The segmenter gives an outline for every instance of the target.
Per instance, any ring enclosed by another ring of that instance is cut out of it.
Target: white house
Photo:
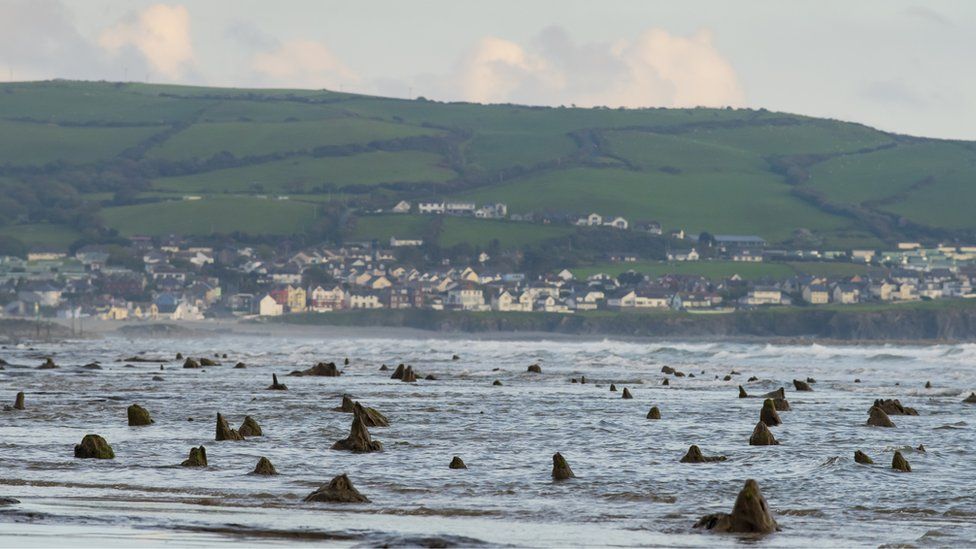
[[[602,225],[622,230],[627,230],[629,226],[628,221],[624,218],[619,216],[607,221]]]
[[[339,310],[343,308],[345,304],[346,296],[341,286],[336,286],[331,290],[325,290],[322,286],[318,286],[310,292],[310,309],[315,312],[325,312]]]
[[[403,199],[389,210],[393,213],[408,213],[411,209],[411,204]]]
[[[783,298],[781,290],[773,288],[758,287],[748,292],[744,302],[748,305],[781,305]]]
[[[451,308],[463,310],[475,310],[473,311],[485,310],[489,307],[485,306],[483,291],[479,287],[469,284],[456,287],[448,292],[446,304]]]
[[[276,301],[271,295],[265,295],[259,302],[259,316],[278,316],[283,314],[283,306]]]
[[[349,293],[347,296],[347,307],[350,309],[377,309],[383,307],[378,295],[371,293]]]
[[[418,247],[423,245],[423,239],[399,239],[394,236],[390,236],[390,246],[394,248],[401,247]]]
[[[697,261],[701,258],[696,249],[693,248],[689,251],[684,251],[668,252],[668,260],[673,261]]]
[[[465,202],[449,202],[445,204],[445,209],[446,213],[454,215],[474,215],[476,207],[475,203]]]
[[[445,202],[418,202],[418,212],[422,214],[441,214],[445,213]]]
[[[524,292],[518,296],[507,290],[504,290],[496,296],[491,299],[491,309],[496,311],[509,312],[532,312],[532,301],[530,296]]]
[[[630,290],[616,296],[612,297],[607,300],[608,307],[623,308],[670,308],[671,296],[661,293],[652,293],[640,291]]]

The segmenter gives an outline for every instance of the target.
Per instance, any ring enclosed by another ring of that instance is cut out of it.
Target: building
[[[757,287],[750,291],[744,299],[745,304],[754,306],[775,305],[779,305],[783,303],[783,297],[780,289],[768,287]]]
[[[449,202],[445,204],[445,213],[452,215],[474,215],[476,207],[476,203],[464,202]]]
[[[411,203],[402,200],[396,204],[390,211],[393,213],[409,213],[411,209]]]
[[[830,302],[830,293],[826,286],[818,284],[812,284],[804,287],[801,293],[805,302],[815,305],[826,304]]]
[[[715,244],[722,249],[760,249],[765,248],[767,244],[765,240],[760,237],[752,235],[714,235]]]
[[[478,311],[487,309],[485,304],[483,290],[474,284],[468,283],[456,287],[448,292],[446,303],[447,307],[453,309]]]
[[[263,297],[259,302],[258,313],[261,316],[278,316],[282,315],[284,310],[282,305],[275,300],[269,293]]]
[[[337,285],[330,290],[326,290],[322,286],[318,286],[310,292],[310,309],[314,312],[328,312],[340,310],[344,308],[346,303],[346,295],[341,286]]]
[[[634,289],[630,290],[625,290],[606,300],[609,307],[622,309],[631,308],[669,308],[673,296],[665,292],[658,292],[645,290]]]
[[[418,212],[421,214],[441,214],[445,213],[445,202],[419,202],[417,206],[418,206]]]
[[[392,235],[389,242],[390,246],[394,248],[403,247],[418,247],[423,245],[423,239],[399,239]]]
[[[835,303],[846,304],[852,304],[860,302],[860,290],[857,285],[849,284],[837,284],[833,289],[832,299]]]

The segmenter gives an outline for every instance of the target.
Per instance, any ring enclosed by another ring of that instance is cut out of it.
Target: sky
[[[548,105],[651,107],[731,106],[761,108],[860,122],[888,131],[939,138],[976,139],[976,2],[969,0],[858,0],[805,2],[785,0],[687,0],[666,2],[650,0],[495,0],[480,2],[453,0],[372,1],[290,0],[0,0],[0,82],[63,78],[92,80],[143,81],[217,86],[323,88],[385,96]]]

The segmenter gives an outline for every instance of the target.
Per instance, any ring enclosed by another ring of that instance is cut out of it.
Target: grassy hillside
[[[181,200],[147,204],[106,208],[103,212],[106,222],[124,235],[166,235],[170,234],[201,235],[236,232],[281,235],[303,232],[315,219],[316,205],[303,202],[243,197],[222,197],[202,200]]]
[[[205,234],[239,231],[272,234],[304,232],[322,215],[341,216],[344,239],[420,236],[431,232],[430,219],[365,215],[404,199],[414,202],[434,197],[508,203],[511,212],[545,215],[557,221],[551,225],[448,218],[438,230],[442,247],[465,243],[481,248],[496,240],[506,249],[565,237],[577,230],[557,222],[593,211],[637,221],[659,220],[665,229],[757,234],[772,242],[833,248],[879,247],[903,238],[975,238],[976,224],[970,205],[976,202],[976,144],[922,139],[884,133],[858,124],[750,109],[602,109],[550,108],[390,99],[324,91],[227,89],[161,85],[54,81],[0,85],[0,231],[28,242],[62,242],[97,223],[121,233],[170,233]],[[291,202],[267,200],[264,196],[289,194]],[[205,198],[191,203],[177,200],[187,193]]]

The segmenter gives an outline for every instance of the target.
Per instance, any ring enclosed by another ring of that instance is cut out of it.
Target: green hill
[[[47,82],[0,84],[0,234],[26,242],[67,245],[72,238],[102,234],[197,234],[299,235],[349,239],[427,236],[443,246],[499,244],[505,250],[570,237],[576,230],[563,222],[592,211],[639,221],[659,221],[666,229],[757,234],[776,244],[833,248],[880,247],[901,239],[970,239],[976,234],[976,143],[897,136],[857,124],[751,109],[577,109],[402,100],[323,91],[230,89],[94,82]],[[507,203],[511,214],[533,214],[553,221],[550,225],[454,218],[435,225],[431,218],[375,216],[400,200],[416,201],[433,197]]]

